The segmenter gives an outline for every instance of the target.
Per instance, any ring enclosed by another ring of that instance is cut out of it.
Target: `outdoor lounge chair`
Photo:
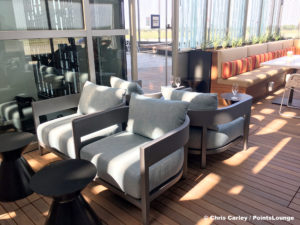
[[[125,105],[125,90],[103,86],[96,85],[90,82],[86,82],[84,86],[81,94],[77,94],[64,96],[32,103],[36,131],[40,147],[42,147],[52,151],[64,158],[76,158],[72,132],[72,120],[76,118],[83,117],[89,114]],[[89,143],[89,141],[95,140],[115,133],[120,130],[120,126],[116,124],[113,125],[83,138],[85,143]],[[64,117],[59,118],[40,124],[40,116],[46,115],[52,113],[78,107],[78,110],[72,114]],[[41,149],[41,153],[43,153],[42,148]]]
[[[174,184],[186,173],[187,165],[187,151],[184,147],[188,140],[189,134],[189,119],[186,114],[189,103],[177,101],[167,101],[147,98],[140,95],[132,94],[129,106],[89,115],[73,120],[73,131],[76,151],[78,156],[82,159],[91,161],[97,168],[97,177],[99,182],[138,207],[142,209],[143,223],[148,225],[149,219],[150,202]],[[122,123],[124,128],[122,132],[107,137],[84,146],[81,139],[84,136],[118,123]]]
[[[251,111],[252,97],[246,94],[240,95],[241,97],[240,101],[232,105],[222,108],[218,108],[218,103],[217,94],[205,93],[190,92],[171,89],[164,89],[162,93],[165,100],[178,100],[190,102],[188,113],[190,120],[190,136],[188,144],[189,149],[189,153],[201,155],[201,167],[206,168],[206,155],[223,152],[240,141],[243,140],[244,149],[247,149],[248,136],[249,132],[249,124]]]

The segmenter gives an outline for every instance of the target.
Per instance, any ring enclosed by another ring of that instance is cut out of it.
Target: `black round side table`
[[[45,167],[36,173],[31,179],[30,184],[32,190],[39,194],[54,198],[45,225],[100,225],[102,223],[90,206],[84,199],[80,193],[82,189],[86,187],[88,183],[92,181],[96,174],[96,169],[94,165],[88,161],[77,159],[68,159],[70,160],[57,161]]]
[[[33,134],[24,132],[9,132],[0,135],[0,153],[2,156],[2,160],[0,168],[0,201],[14,201],[25,197],[33,193],[29,186],[30,177],[35,173],[25,159],[21,155],[24,148],[31,142],[35,140],[35,136]]]
[[[239,93],[238,92],[236,96],[235,96],[231,93],[222,93],[221,95],[221,99],[222,97],[226,102],[229,105],[239,102],[243,97],[243,94]]]

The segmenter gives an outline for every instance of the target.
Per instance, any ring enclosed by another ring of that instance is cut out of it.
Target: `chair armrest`
[[[76,158],[80,158],[80,151],[83,145],[81,141],[81,137],[116,124],[125,123],[128,119],[129,107],[124,105],[126,104],[124,103],[121,104],[111,109],[105,110],[107,111],[98,112],[90,114],[74,119],[72,122],[73,135],[75,147]]]
[[[202,111],[191,111],[193,110],[188,111],[188,115],[189,115],[191,121],[190,124],[191,126],[206,127],[214,125],[227,123],[232,121],[238,118],[239,117],[250,116],[251,112],[252,99],[254,99],[249,95],[243,94],[240,96],[242,96],[240,101],[236,103],[223,108],[220,108],[216,110]]]
[[[72,95],[68,95],[49,99],[40,101],[32,102],[32,105],[34,120],[36,130],[37,128],[40,123],[39,116],[44,115],[72,108],[77,107],[79,103],[80,95],[81,94],[74,94]]]
[[[140,147],[140,158],[141,156],[140,165],[141,171],[142,171],[148,168],[155,163],[159,161],[165,157],[179,149],[179,148],[184,146],[188,141],[189,137],[189,128],[190,120],[188,116],[186,116],[185,122],[179,127],[156,139]]]

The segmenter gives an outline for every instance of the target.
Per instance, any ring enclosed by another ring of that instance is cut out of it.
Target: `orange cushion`
[[[269,54],[268,53],[264,53],[264,62],[269,61]]]
[[[255,63],[255,69],[260,67],[260,63],[262,62],[261,57],[261,55],[264,55],[262,54],[258,55],[255,55],[255,60],[256,58]]]
[[[247,61],[244,57],[243,59],[237,60],[236,59],[237,67],[236,75],[239,74],[243,73],[247,71]]]
[[[251,56],[246,58],[247,60],[247,71],[252,71],[255,67],[255,56]]]
[[[238,65],[237,60],[235,61],[227,62],[223,63],[222,68],[223,66],[222,77],[224,79],[226,79],[231,77],[237,75],[237,69]]]
[[[273,58],[273,52],[268,52],[268,60],[272,60]]]
[[[275,59],[276,57],[276,52],[274,50],[272,53],[271,51],[272,57],[272,59]]]
[[[290,48],[290,52],[291,51],[294,53],[292,54],[296,54],[296,50],[295,46],[294,46]]]

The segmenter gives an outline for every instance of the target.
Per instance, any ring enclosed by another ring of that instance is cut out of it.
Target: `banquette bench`
[[[211,92],[220,94],[226,92],[231,92],[232,83],[237,83],[239,86],[239,92],[251,95],[254,99],[258,99],[266,95],[271,91],[273,91],[284,84],[286,74],[292,72],[290,68],[280,67],[277,68],[268,66],[260,66],[260,63],[280,57],[285,56],[288,51],[293,51],[296,55],[299,51],[298,46],[300,45],[299,40],[289,39],[291,40],[285,40],[252,45],[241,47],[218,50],[213,54],[211,76]],[[269,82],[274,82],[272,90],[268,89]]]

